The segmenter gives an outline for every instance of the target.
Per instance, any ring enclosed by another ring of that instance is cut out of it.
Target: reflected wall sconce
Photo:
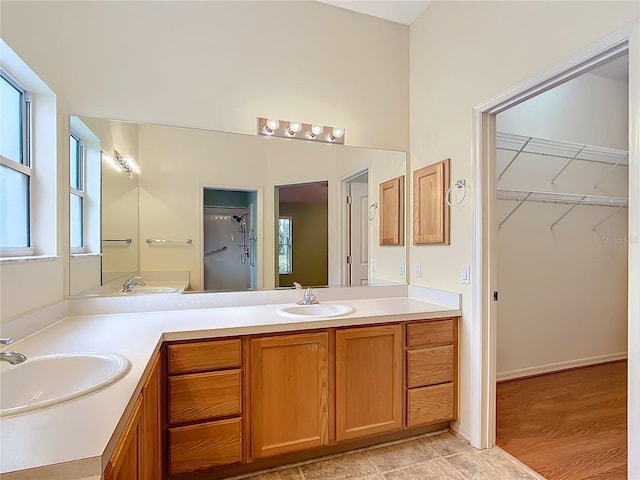
[[[297,121],[278,120],[278,119],[258,117],[258,134],[261,135],[300,139],[307,140],[340,144],[344,144],[345,133],[345,129],[341,127],[325,126],[326,125],[304,123]]]
[[[115,163],[126,175],[131,176],[132,173],[140,174],[140,169],[138,165],[133,156],[129,155],[122,155],[115,151]]]

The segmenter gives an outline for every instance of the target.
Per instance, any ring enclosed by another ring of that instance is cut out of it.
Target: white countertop
[[[84,397],[32,412],[0,419],[0,476],[7,479],[52,478],[78,479],[83,478],[98,479],[111,454],[129,411],[142,386],[142,376],[150,360],[163,341],[244,335],[271,332],[277,332],[456,316],[461,314],[461,310],[406,297],[396,297],[321,303],[345,303],[354,308],[353,312],[342,317],[320,320],[300,320],[281,316],[275,311],[284,304],[130,313],[70,316],[12,345],[12,349],[29,357],[64,352],[107,352],[121,354],[131,361],[131,370],[120,380],[104,389]],[[0,368],[12,368],[3,361]]]

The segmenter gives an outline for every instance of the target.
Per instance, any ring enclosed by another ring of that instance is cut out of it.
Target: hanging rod
[[[510,190],[496,190],[497,200],[514,200],[519,202],[500,223],[498,226],[499,231],[507,221],[525,202],[530,201],[545,203],[568,204],[574,205],[555,222],[552,224],[551,229],[578,205],[585,205],[615,207],[621,208],[628,206],[628,199],[617,197],[609,197],[550,192]]]
[[[180,240],[155,239],[146,239],[146,243],[151,245],[152,244],[185,244],[191,245],[193,243],[192,239]]]
[[[521,200],[525,197],[529,201],[548,203],[577,204],[578,203],[588,205],[617,207],[621,206],[625,207],[628,206],[628,199],[621,197],[612,197],[589,195],[549,192],[497,189],[496,192],[497,198],[501,200]]]
[[[628,151],[619,149],[592,145],[586,145],[575,143],[535,137],[526,136],[502,132],[496,132],[496,149],[501,150],[523,153],[529,153],[560,158],[570,159],[575,156],[575,160],[590,161],[603,163],[614,164],[620,161],[619,165],[629,166],[625,161],[628,157]]]
[[[132,243],[132,239],[130,238],[126,238],[124,239],[103,239],[102,242],[105,243],[123,243],[130,244]]]

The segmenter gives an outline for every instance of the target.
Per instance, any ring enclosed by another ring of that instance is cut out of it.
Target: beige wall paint
[[[410,124],[411,130],[410,171],[451,157],[451,182],[463,178],[471,185],[473,166],[470,159],[472,141],[471,118],[472,108],[556,63],[616,29],[638,18],[640,14],[637,2],[450,2],[434,1],[410,28],[411,108]],[[411,278],[412,284],[461,292],[463,296],[463,319],[460,332],[461,348],[459,431],[468,436],[471,420],[470,385],[471,359],[470,355],[471,337],[471,316],[471,286],[459,284],[460,265],[472,263],[472,195],[468,199],[460,207],[451,209],[451,246],[412,246],[410,250],[411,267],[419,260],[422,264],[422,278]]]
[[[344,126],[347,144],[407,151],[409,135],[409,66],[408,27],[307,0],[295,2],[283,1],[122,2],[10,1],[0,2],[0,28],[2,38],[57,95],[58,122],[57,143],[57,215],[57,252],[62,258],[55,272],[38,264],[12,266],[3,270],[23,277],[28,272],[41,278],[45,275],[60,288],[30,288],[28,296],[3,296],[1,320],[62,300],[68,291],[68,115],[77,115],[196,127],[230,132],[255,133],[256,117],[267,116]]]

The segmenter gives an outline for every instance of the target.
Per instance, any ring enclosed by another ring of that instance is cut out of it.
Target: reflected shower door
[[[250,237],[252,229],[249,208],[239,207],[204,207],[204,284],[205,290],[219,290],[234,291],[251,289],[251,278],[254,261],[252,257]]]

